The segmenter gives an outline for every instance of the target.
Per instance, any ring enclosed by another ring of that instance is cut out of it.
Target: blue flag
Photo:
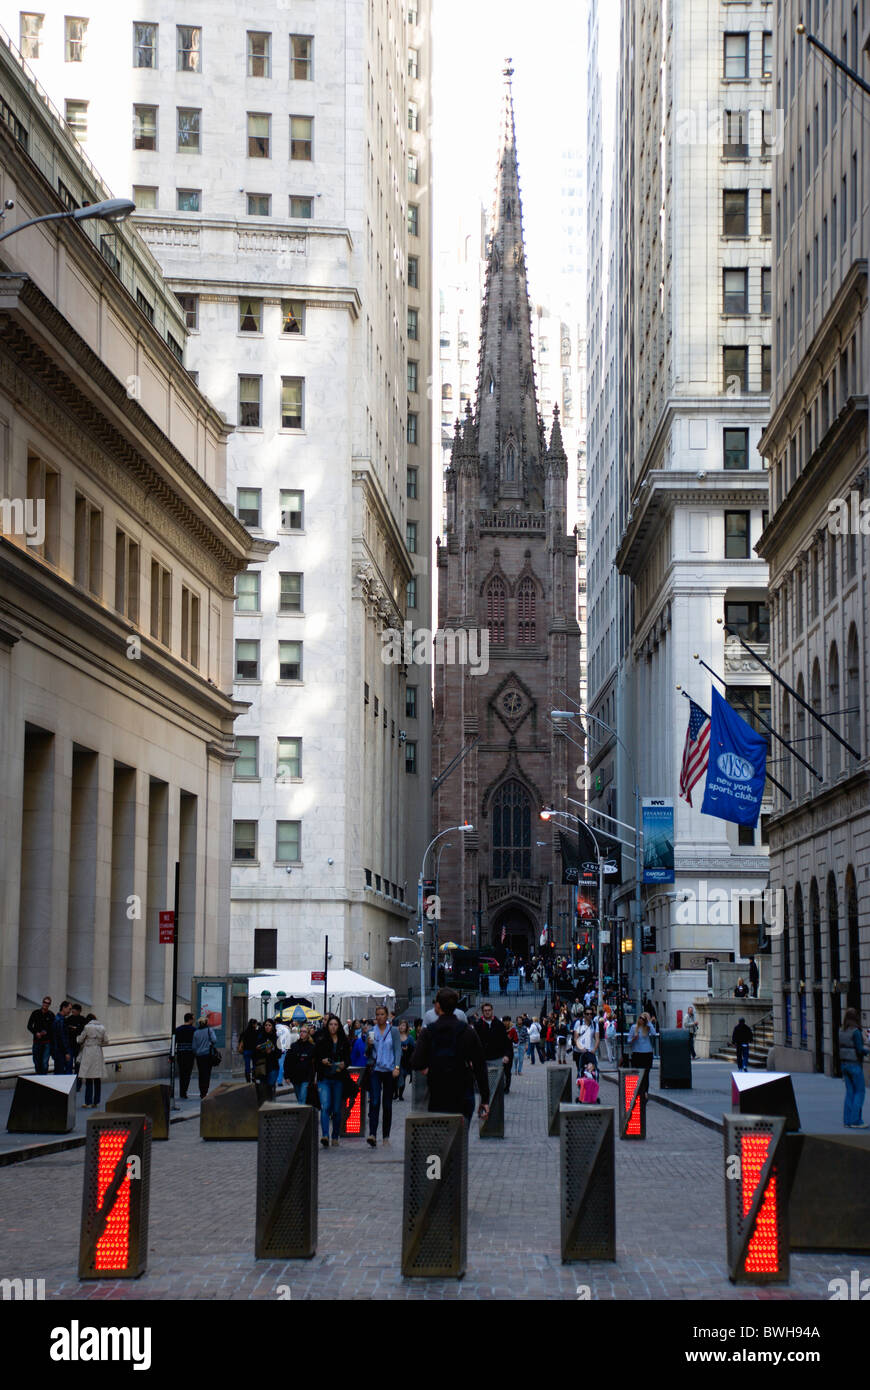
[[[701,809],[703,813],[740,824],[755,826],[759,817],[766,775],[767,742],[727,702],[714,688],[712,697],[709,757],[704,797]]]

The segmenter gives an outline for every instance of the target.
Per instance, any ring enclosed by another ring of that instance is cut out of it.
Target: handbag
[[[213,1067],[220,1066],[222,1061],[222,1055],[214,1043],[211,1043],[208,1055],[209,1064]]]

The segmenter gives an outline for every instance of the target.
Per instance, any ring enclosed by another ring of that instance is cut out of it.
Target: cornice
[[[769,505],[769,475],[764,470],[726,470],[706,471],[705,479],[699,480],[696,474],[686,470],[659,470],[648,473],[636,502],[634,513],[630,513],[614,562],[619,572],[635,578],[663,522],[678,505],[710,508],[765,506]]]

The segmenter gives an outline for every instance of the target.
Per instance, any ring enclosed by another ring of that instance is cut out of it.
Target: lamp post
[[[95,218],[99,218],[113,224],[123,223],[135,209],[135,203],[128,199],[109,199],[79,208],[45,215],[30,219],[0,234],[1,241],[31,226],[49,221],[72,220],[78,222]],[[11,201],[6,204],[2,217],[15,205]]]
[[[424,939],[423,896],[423,885],[428,855],[433,846],[446,835],[455,831],[464,832],[473,831],[474,826],[468,822],[463,824],[447,827],[436,835],[427,846],[423,855],[418,882],[418,925],[417,930],[420,952],[420,975],[421,1015],[425,1015],[426,1010],[425,1003],[426,996],[423,965]],[[436,914],[438,906],[436,902]]]
[[[433,961],[432,980],[433,988],[437,985],[438,973],[438,933],[439,913],[437,910],[433,922]],[[440,892],[439,888],[440,874],[440,860],[444,850],[452,848],[451,842],[447,842],[439,847],[436,863],[435,878],[435,889],[436,905],[440,904]]]
[[[599,1010],[603,1004],[603,945],[601,939],[601,934],[604,929],[604,918],[603,914],[604,900],[604,858],[595,832],[587,825],[587,829],[592,836],[596,846],[598,870],[598,1001]],[[575,818],[568,813],[558,812],[545,807],[540,813],[540,819],[547,821],[555,815],[562,816],[570,822]]]

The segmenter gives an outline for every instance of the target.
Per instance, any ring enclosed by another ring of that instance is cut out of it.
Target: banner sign
[[[645,798],[642,802],[643,854],[643,883],[671,883],[675,882],[674,863],[674,807],[672,798]]]
[[[725,820],[755,827],[759,817],[766,775],[767,741],[740,716],[714,688],[711,692],[712,696],[709,756],[704,797],[701,808],[703,813]]]

